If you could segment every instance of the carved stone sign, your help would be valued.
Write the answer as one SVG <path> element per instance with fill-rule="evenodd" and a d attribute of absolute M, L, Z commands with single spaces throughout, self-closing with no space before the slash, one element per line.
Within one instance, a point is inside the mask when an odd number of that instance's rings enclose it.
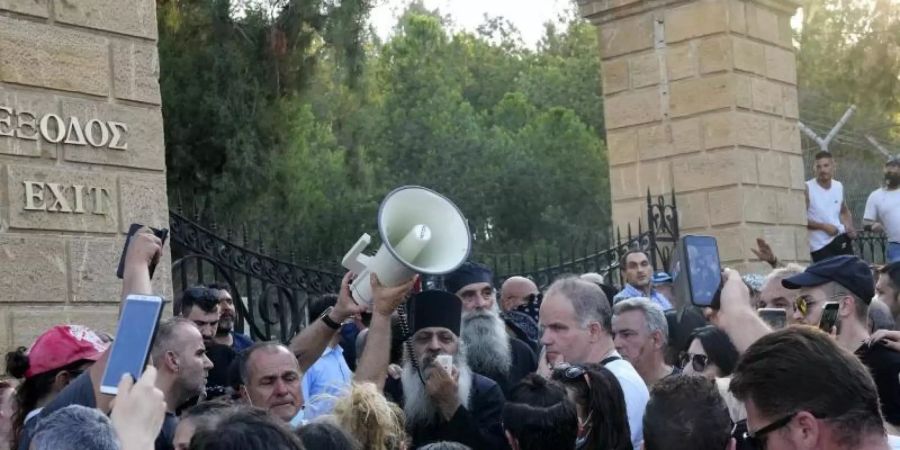
<path fill-rule="evenodd" d="M 110 197 L 110 192 L 107 188 L 95 186 L 86 186 L 77 184 L 65 185 L 59 183 L 35 181 L 24 181 L 25 203 L 24 209 L 28 211 L 41 211 L 78 214 L 86 214 L 85 201 L 87 196 L 89 201 L 88 208 L 92 214 L 105 215 L 109 212 L 107 205 Z"/>
<path fill-rule="evenodd" d="M 118 203 L 119 196 L 118 183 L 115 175 L 88 170 L 56 169 L 21 165 L 7 167 L 7 188 L 10 196 L 9 225 L 11 229 L 28 229 L 61 230 L 102 233 L 115 233 L 118 229 L 119 208 Z"/>
<path fill-rule="evenodd" d="M 128 150 L 126 139 L 128 131 L 128 125 L 121 122 L 92 119 L 85 121 L 82 125 L 82 120 L 74 116 L 64 118 L 51 112 L 38 118 L 34 113 L 26 111 L 18 111 L 11 107 L 0 105 L 0 137 L 14 137 L 27 140 L 36 140 L 40 138 L 50 143 L 56 144 L 60 143 L 72 145 L 88 146 L 96 148 L 107 148 L 113 150 Z"/>

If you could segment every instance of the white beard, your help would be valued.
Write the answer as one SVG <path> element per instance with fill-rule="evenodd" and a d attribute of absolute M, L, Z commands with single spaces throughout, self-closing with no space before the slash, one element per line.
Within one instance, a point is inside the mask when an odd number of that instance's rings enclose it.
<path fill-rule="evenodd" d="M 461 339 L 466 345 L 467 362 L 474 372 L 490 377 L 499 375 L 505 378 L 509 373 L 512 363 L 511 346 L 504 321 L 499 317 L 499 313 L 495 310 L 487 310 L 464 312 L 462 316 L 462 324 Z"/>
<path fill-rule="evenodd" d="M 429 425 L 435 421 L 439 412 L 434 402 L 428 394 L 418 373 L 407 356 L 403 364 L 401 378 L 404 400 L 404 410 L 408 427 Z M 473 379 L 473 375 L 466 363 L 462 348 L 459 353 L 454 359 L 454 364 L 459 373 L 457 394 L 460 406 L 468 408 Z M 426 377 L 424 369 L 421 376 Z M 442 370 L 436 368 L 432 370 Z"/>

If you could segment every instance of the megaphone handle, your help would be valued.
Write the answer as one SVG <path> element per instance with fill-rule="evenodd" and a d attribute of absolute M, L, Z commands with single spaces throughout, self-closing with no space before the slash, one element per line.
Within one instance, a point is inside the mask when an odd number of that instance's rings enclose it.
<path fill-rule="evenodd" d="M 359 275 L 366 270 L 370 257 L 362 253 L 364 249 L 368 246 L 371 241 L 371 237 L 367 234 L 363 234 L 347 253 L 342 260 L 342 265 L 355 274 Z"/>

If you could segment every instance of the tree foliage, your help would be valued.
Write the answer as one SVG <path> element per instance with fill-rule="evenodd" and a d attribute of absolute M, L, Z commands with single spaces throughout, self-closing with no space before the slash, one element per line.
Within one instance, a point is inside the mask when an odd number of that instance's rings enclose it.
<path fill-rule="evenodd" d="M 442 16 L 415 3 L 399 20 L 392 38 L 382 43 L 365 32 L 363 19 L 369 5 L 363 0 L 280 2 L 277 7 L 252 7 L 238 13 L 228 0 L 188 2 L 161 0 L 159 4 L 161 73 L 170 193 L 199 201 L 206 217 L 231 226 L 260 221 L 272 236 L 304 255 L 335 259 L 363 232 L 375 232 L 376 209 L 383 196 L 397 185 L 424 185 L 450 197 L 468 217 L 479 252 L 531 252 L 538 248 L 570 246 L 573 241 L 609 235 L 609 194 L 596 37 L 591 25 L 572 18 L 559 28 L 548 26 L 543 40 L 534 50 L 523 45 L 516 29 L 502 19 L 490 19 L 476 32 L 451 32 Z"/>

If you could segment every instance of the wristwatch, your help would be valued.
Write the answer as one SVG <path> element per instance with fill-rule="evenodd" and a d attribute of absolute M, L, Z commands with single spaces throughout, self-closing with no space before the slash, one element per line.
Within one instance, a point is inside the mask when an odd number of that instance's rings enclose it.
<path fill-rule="evenodd" d="M 327 308 L 320 317 L 320 319 L 325 325 L 334 330 L 337 330 L 341 328 L 341 324 L 336 322 L 329 317 L 330 312 L 334 311 L 334 306 Z"/>

